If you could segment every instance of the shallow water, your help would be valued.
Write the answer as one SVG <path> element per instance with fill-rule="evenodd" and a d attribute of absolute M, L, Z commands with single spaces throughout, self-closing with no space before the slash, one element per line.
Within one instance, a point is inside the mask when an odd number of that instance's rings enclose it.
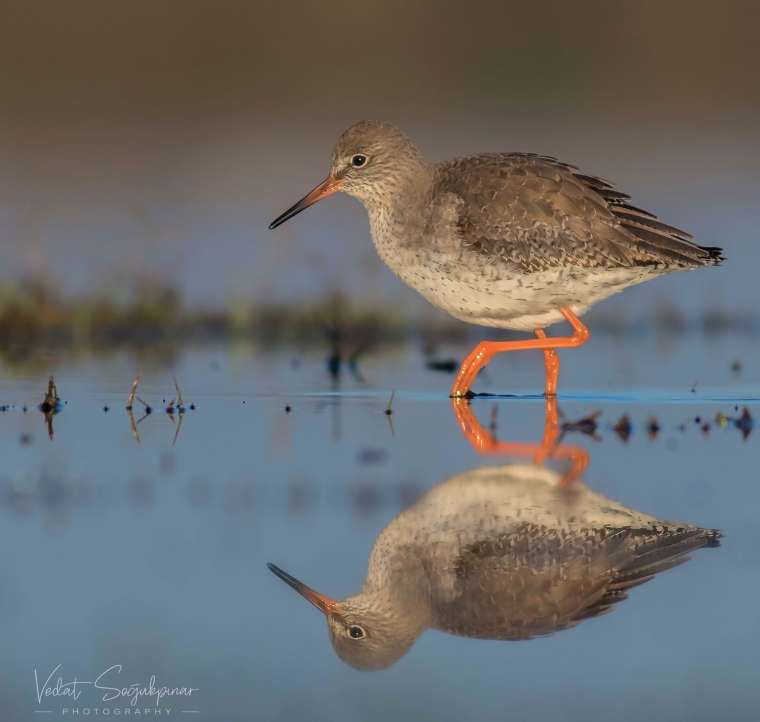
<path fill-rule="evenodd" d="M 697 549 L 688 562 L 635 589 L 608 614 L 530 641 L 477 640 L 428 629 L 394 665 L 379 673 L 358 673 L 335 656 L 320 614 L 266 569 L 270 561 L 338 600 L 358 592 L 365 578 L 370 550 L 380 531 L 429 491 L 465 471 L 531 460 L 479 455 L 460 431 L 446 394 L 452 376 L 426 370 L 424 358 L 413 347 L 386 358 L 369 355 L 358 367 L 364 383 L 346 370 L 335 382 L 320 355 L 267 355 L 244 349 L 203 349 L 184 354 L 172 370 L 144 370 L 139 395 L 154 407 L 145 419 L 135 407 L 135 433 L 123 404 L 137 365 L 124 355 L 54 368 L 63 407 L 52 419 L 53 439 L 36 404 L 41 400 L 48 376 L 35 371 L 6 372 L 0 386 L 0 451 L 0 541 L 5 552 L 0 560 L 0 707 L 6 720 L 111 714 L 130 707 L 128 695 L 105 703 L 88 682 L 110 668 L 102 684 L 115 687 L 135 682 L 198 688 L 191 694 L 162 701 L 173 717 L 205 720 L 294 719 L 307 712 L 310 719 L 583 719 L 658 720 L 755 719 L 759 703 L 757 643 L 759 628 L 756 600 L 760 591 L 757 464 L 760 433 L 751 430 L 746 440 L 734 422 L 746 406 L 753 417 L 760 413 L 760 371 L 753 338 L 719 336 L 671 343 L 649 337 L 629 346 L 601 337 L 590 348 L 562 354 L 559 407 L 566 422 L 600 411 L 596 437 L 569 431 L 562 442 L 587 449 L 591 461 L 582 478 L 589 489 L 637 512 L 723 530 L 720 548 Z M 494 363 L 481 379 L 477 390 L 519 397 L 475 398 L 470 408 L 502 441 L 539 442 L 544 430 L 540 356 L 523 353 Z M 79 681 L 80 698 L 36 695 L 35 669 L 39 686 L 60 665 L 49 683 Z M 162 408 L 174 395 L 173 372 L 191 409 L 170 418 Z M 611 428 L 626 413 L 634 426 L 627 443 Z M 457 357 L 462 349 L 441 348 L 436 358 Z M 563 472 L 562 460 L 546 464 Z M 137 708 L 156 707 L 142 698 Z"/>

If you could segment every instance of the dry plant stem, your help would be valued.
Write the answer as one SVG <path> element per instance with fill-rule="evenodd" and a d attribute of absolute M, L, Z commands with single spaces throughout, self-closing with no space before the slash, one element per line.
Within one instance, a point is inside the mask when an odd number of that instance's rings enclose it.
<path fill-rule="evenodd" d="M 131 406 L 127 407 L 131 431 L 134 438 L 140 444 L 140 438 L 135 419 Z"/>
<path fill-rule="evenodd" d="M 140 381 L 140 375 L 138 374 L 133 381 L 128 397 L 126 409 L 130 411 L 132 410 L 137 391 Z"/>
<path fill-rule="evenodd" d="M 44 404 L 51 408 L 54 408 L 59 400 L 59 398 L 53 375 L 49 377 L 47 390 L 44 399 L 43 404 Z"/>
<path fill-rule="evenodd" d="M 174 383 L 176 392 L 176 405 L 179 407 L 183 407 L 184 405 L 182 394 L 177 381 L 176 376 L 173 376 Z"/>

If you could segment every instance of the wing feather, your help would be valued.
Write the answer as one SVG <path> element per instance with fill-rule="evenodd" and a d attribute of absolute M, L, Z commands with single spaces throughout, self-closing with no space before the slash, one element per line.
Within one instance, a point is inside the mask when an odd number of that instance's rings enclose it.
<path fill-rule="evenodd" d="M 561 266 L 604 268 L 644 266 L 658 266 L 667 269 L 689 268 L 717 264 L 724 259 L 720 248 L 697 246 L 690 233 L 659 220 L 654 214 L 628 203 L 631 197 L 603 178 L 582 173 L 576 167 L 547 156 L 514 153 L 480 155 L 444 163 L 437 168 L 436 193 L 453 198 L 457 229 L 468 251 L 501 258 L 526 272 Z"/>

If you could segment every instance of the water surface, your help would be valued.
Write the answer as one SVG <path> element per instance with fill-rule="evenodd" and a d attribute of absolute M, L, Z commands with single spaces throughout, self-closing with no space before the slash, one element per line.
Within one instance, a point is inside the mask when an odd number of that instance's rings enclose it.
<path fill-rule="evenodd" d="M 106 680 L 188 686 L 198 690 L 164 704 L 174 717 L 206 720 L 293 719 L 307 713 L 313 719 L 583 719 L 613 716 L 621 720 L 754 719 L 760 700 L 756 686 L 758 622 L 755 600 L 760 591 L 757 464 L 759 435 L 751 430 L 746 440 L 734 422 L 745 406 L 753 417 L 760 413 L 752 339 L 736 338 L 723 345 L 696 338 L 669 348 L 649 338 L 633 349 L 601 338 L 590 352 L 563 353 L 560 406 L 565 423 L 599 411 L 595 438 L 574 430 L 562 440 L 588 450 L 591 461 L 582 479 L 589 489 L 637 512 L 723 530 L 720 548 L 698 549 L 689 562 L 658 575 L 605 615 L 530 641 L 491 641 L 426 630 L 402 658 L 382 672 L 359 673 L 335 656 L 321 615 L 265 568 L 272 561 L 325 594 L 340 599 L 360 591 L 373 543 L 383 528 L 427 492 L 463 472 L 530 460 L 479 455 L 460 432 L 446 395 L 451 376 L 426 370 L 424 358 L 412 347 L 391 357 L 369 357 L 360 365 L 364 384 L 345 370 L 337 382 L 328 375 L 323 357 L 207 348 L 182 355 L 172 369 L 143 369 L 140 395 L 154 410 L 137 424 L 138 440 L 123 405 L 137 364 L 125 356 L 53 366 L 63 405 L 53 419 L 53 439 L 37 404 L 48 379 L 40 370 L 7 372 L 0 386 L 0 450 L 0 541 L 5 551 L 0 562 L 0 704 L 5 719 L 66 718 L 72 708 L 129 707 L 128 699 L 106 704 L 87 686 L 76 703 L 63 696 L 37 700 L 34 674 L 89 681 L 117 664 Z M 480 391 L 515 393 L 519 396 L 473 399 L 473 412 L 500 440 L 540 442 L 544 425 L 538 356 L 497 361 L 480 380 Z M 173 372 L 180 383 L 187 411 L 169 418 L 162 407 L 174 397 Z M 627 442 L 612 428 L 625 414 L 633 425 Z M 441 348 L 437 357 L 460 354 L 460 349 Z M 548 465 L 563 472 L 561 460 Z"/>

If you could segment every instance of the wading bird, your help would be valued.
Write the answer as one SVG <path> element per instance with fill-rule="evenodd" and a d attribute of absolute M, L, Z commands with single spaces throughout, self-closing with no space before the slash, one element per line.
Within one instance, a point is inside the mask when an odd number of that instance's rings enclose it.
<path fill-rule="evenodd" d="M 403 132 L 388 124 L 364 121 L 350 127 L 338 138 L 328 178 L 270 224 L 271 230 L 319 200 L 340 190 L 358 198 L 368 211 L 373 242 L 382 260 L 404 281 L 432 303 L 458 319 L 478 325 L 535 332 L 536 338 L 513 341 L 482 341 L 462 363 L 450 393 L 454 397 L 468 396 L 478 372 L 499 352 L 540 348 L 544 351 L 546 371 L 545 395 L 555 396 L 560 362 L 555 349 L 581 346 L 591 335 L 579 318 L 595 303 L 634 285 L 667 273 L 715 265 L 723 259 L 721 248 L 696 245 L 689 233 L 662 222 L 654 215 L 631 204 L 628 196 L 610 183 L 551 157 L 527 153 L 487 153 L 430 165 Z M 548 337 L 543 329 L 565 319 L 574 331 L 567 337 Z"/>

